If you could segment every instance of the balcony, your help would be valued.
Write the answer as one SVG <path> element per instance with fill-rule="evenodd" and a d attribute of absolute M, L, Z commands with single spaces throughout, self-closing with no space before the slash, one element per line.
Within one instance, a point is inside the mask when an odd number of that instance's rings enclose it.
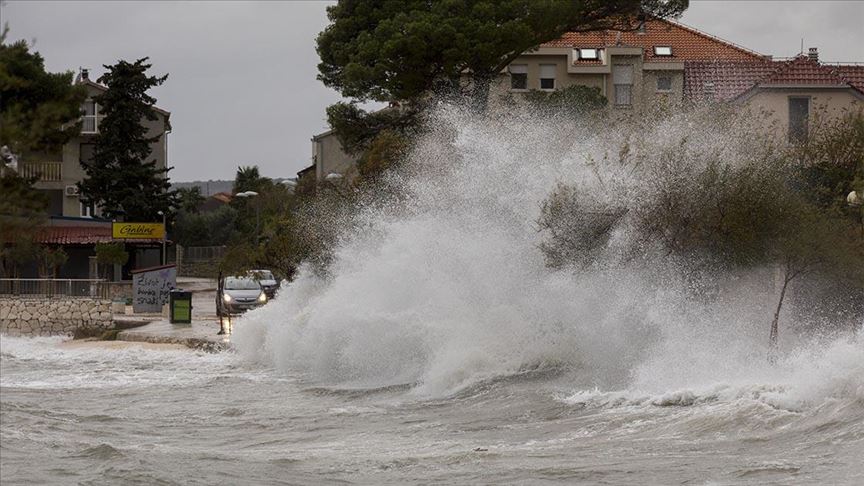
<path fill-rule="evenodd" d="M 18 168 L 19 175 L 25 178 L 36 178 L 38 182 L 49 182 L 62 181 L 62 162 L 56 161 L 50 161 L 46 162 L 28 162 L 20 163 Z"/>

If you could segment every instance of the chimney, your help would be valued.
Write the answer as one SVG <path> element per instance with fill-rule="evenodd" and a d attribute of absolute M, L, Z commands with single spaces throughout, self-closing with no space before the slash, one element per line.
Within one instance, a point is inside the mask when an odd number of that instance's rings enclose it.
<path fill-rule="evenodd" d="M 818 49 L 815 47 L 810 47 L 808 52 L 808 56 L 809 60 L 816 62 L 818 62 L 819 58 L 818 53 Z"/>
<path fill-rule="evenodd" d="M 81 80 L 89 80 L 89 69 L 85 68 L 81 68 L 81 71 L 80 76 Z"/>

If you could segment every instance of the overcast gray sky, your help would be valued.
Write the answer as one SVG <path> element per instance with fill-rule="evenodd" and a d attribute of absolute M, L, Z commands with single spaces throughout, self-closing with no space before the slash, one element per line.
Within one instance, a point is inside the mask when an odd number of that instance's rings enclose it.
<path fill-rule="evenodd" d="M 311 162 L 311 136 L 326 129 L 324 107 L 338 100 L 340 96 L 317 81 L 315 36 L 326 24 L 326 2 L 236 2 L 32 1 L 10 0 L 0 7 L 0 20 L 9 24 L 11 39 L 33 40 L 51 72 L 90 67 L 93 79 L 102 74 L 102 65 L 150 56 L 154 74 L 170 73 L 167 83 L 153 91 L 160 107 L 172 112 L 173 133 L 169 137 L 169 164 L 175 167 L 171 174 L 174 181 L 232 179 L 238 165 L 257 164 L 268 177 L 290 177 Z M 681 22 L 762 53 L 782 57 L 798 54 L 803 37 L 805 47 L 818 46 L 822 60 L 864 62 L 864 2 L 702 1 L 692 1 Z"/>

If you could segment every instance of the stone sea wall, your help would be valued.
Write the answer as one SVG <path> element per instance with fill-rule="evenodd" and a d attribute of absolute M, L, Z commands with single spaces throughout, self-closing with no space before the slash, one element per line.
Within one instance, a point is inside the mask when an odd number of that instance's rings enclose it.
<path fill-rule="evenodd" d="M 105 299 L 77 298 L 42 298 L 0 297 L 0 333 L 16 336 L 35 336 L 68 335 L 82 336 L 97 335 L 104 331 L 113 327 L 113 315 L 111 309 L 111 300 Z"/>

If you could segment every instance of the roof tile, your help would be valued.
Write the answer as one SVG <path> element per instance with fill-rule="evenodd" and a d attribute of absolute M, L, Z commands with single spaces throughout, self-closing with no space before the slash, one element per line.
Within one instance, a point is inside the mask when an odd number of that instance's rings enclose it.
<path fill-rule="evenodd" d="M 644 33 L 633 31 L 618 31 L 614 30 L 566 33 L 561 38 L 542 44 L 542 47 L 601 48 L 618 45 L 640 47 L 644 49 L 645 60 L 662 61 L 666 60 L 683 61 L 720 59 L 745 61 L 766 60 L 767 56 L 763 55 L 678 23 L 662 19 L 651 19 L 645 22 Z M 672 46 L 672 56 L 654 56 L 654 46 Z"/>

